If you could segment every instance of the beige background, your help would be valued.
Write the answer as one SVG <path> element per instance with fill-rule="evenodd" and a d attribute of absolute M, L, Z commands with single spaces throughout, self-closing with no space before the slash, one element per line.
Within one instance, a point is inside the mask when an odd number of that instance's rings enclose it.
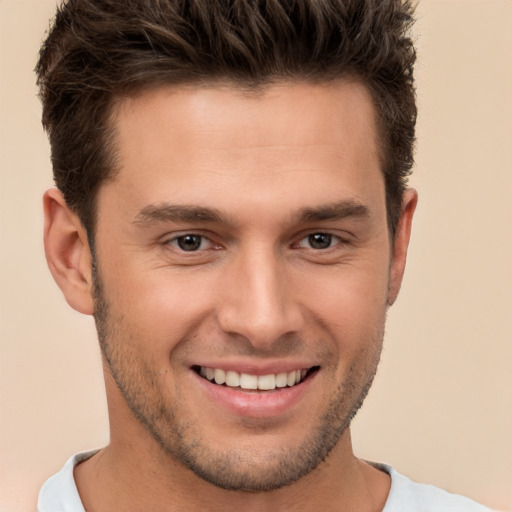
<path fill-rule="evenodd" d="M 512 510 L 512 82 L 512 0 L 422 0 L 417 27 L 419 54 L 417 73 L 420 112 L 416 171 L 411 183 L 421 191 L 405 284 L 400 299 L 390 315 L 385 353 L 377 381 L 353 428 L 357 453 L 366 458 L 386 461 L 411 477 L 467 495 L 499 509 Z M 0 0 L 0 167 L 0 313 L 0 512 L 33 511 L 37 490 L 44 479 L 57 470 L 72 453 L 106 444 L 109 437 L 99 355 L 92 320 L 69 309 L 47 271 L 42 249 L 41 192 L 51 184 L 48 146 L 39 124 L 40 111 L 32 71 L 40 42 L 56 0 Z"/>

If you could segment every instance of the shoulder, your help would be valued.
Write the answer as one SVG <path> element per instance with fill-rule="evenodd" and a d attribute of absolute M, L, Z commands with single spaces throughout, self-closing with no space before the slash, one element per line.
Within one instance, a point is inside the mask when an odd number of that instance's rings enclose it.
<path fill-rule="evenodd" d="M 74 468 L 77 464 L 91 457 L 97 452 L 97 450 L 76 454 L 68 460 L 60 471 L 48 479 L 43 485 L 40 491 L 38 499 L 37 512 L 85 512 L 76 486 L 73 474 Z"/>
<path fill-rule="evenodd" d="M 388 473 L 391 477 L 391 489 L 385 506 L 382 512 L 490 512 L 491 509 L 477 503 L 469 498 L 451 493 L 432 485 L 416 483 L 399 473 L 390 466 L 383 464 L 375 464 L 374 462 L 373 466 Z"/>

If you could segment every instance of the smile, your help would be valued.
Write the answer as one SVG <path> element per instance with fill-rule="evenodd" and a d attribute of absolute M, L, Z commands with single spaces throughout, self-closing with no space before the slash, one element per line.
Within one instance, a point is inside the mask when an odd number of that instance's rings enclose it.
<path fill-rule="evenodd" d="M 258 390 L 267 391 L 279 388 L 293 387 L 300 383 L 314 370 L 318 369 L 318 367 L 314 367 L 307 369 L 299 369 L 288 372 L 282 372 L 273 374 L 261 375 L 257 375 L 246 373 L 241 373 L 229 370 L 227 371 L 216 368 L 210 368 L 201 366 L 198 370 L 200 376 L 217 385 L 222 385 L 233 388 L 240 388 L 246 390 Z"/>

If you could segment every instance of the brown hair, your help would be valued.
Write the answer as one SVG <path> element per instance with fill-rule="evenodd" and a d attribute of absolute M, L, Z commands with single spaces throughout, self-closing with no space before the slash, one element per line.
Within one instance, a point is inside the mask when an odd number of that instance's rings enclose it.
<path fill-rule="evenodd" d="M 115 136 L 110 120 L 116 100 L 146 88 L 165 84 L 206 83 L 226 81 L 245 87 L 256 87 L 282 80 L 328 81 L 349 76 L 362 80 L 371 92 L 377 112 L 383 170 L 385 177 L 389 231 L 394 234 L 400 213 L 402 197 L 412 165 L 416 114 L 413 72 L 415 53 L 409 30 L 413 20 L 413 7 L 408 0 L 69 0 L 58 9 L 48 36 L 42 47 L 36 69 L 43 108 L 42 122 L 49 134 L 55 182 L 71 208 L 80 216 L 92 242 L 95 219 L 95 199 L 99 186 L 116 173 Z"/>

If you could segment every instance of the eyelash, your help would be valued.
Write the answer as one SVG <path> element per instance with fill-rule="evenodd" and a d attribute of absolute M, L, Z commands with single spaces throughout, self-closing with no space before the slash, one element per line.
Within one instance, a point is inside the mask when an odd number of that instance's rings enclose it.
<path fill-rule="evenodd" d="M 202 251 L 216 249 L 221 248 L 207 237 L 203 234 L 191 232 L 178 235 L 166 241 L 164 245 L 170 245 L 180 252 L 185 253 L 196 253 Z M 186 239 L 188 237 L 194 237 L 199 238 L 199 246 L 197 249 L 188 251 L 180 246 L 180 240 Z M 211 246 L 207 248 L 201 248 L 205 241 Z"/>
<path fill-rule="evenodd" d="M 213 250 L 222 248 L 217 244 L 216 244 L 205 235 L 198 233 L 191 232 L 178 235 L 166 241 L 163 245 L 171 245 L 177 250 L 182 253 L 188 253 L 192 254 L 209 250 Z M 346 242 L 345 240 L 338 236 L 328 232 L 318 231 L 307 234 L 298 241 L 290 246 L 295 249 L 310 249 L 314 251 L 324 252 Z M 199 244 L 195 249 L 192 245 L 192 250 L 188 251 L 179 243 L 189 237 L 199 239 Z M 328 247 L 311 247 L 313 241 L 313 237 L 327 237 L 328 241 Z M 309 242 L 310 247 L 304 247 L 302 244 L 305 241 Z M 207 248 L 201 247 L 206 241 L 210 245 Z M 317 241 L 321 244 L 321 239 Z"/>
<path fill-rule="evenodd" d="M 327 232 L 314 232 L 310 233 L 299 240 L 300 241 L 293 245 L 302 249 L 301 243 L 306 240 L 307 240 L 310 246 L 307 248 L 317 251 L 327 251 L 339 245 L 344 243 L 344 240 L 340 237 L 331 233 Z M 311 247 L 314 237 L 328 237 L 329 243 L 328 247 L 318 248 L 320 247 Z"/>

